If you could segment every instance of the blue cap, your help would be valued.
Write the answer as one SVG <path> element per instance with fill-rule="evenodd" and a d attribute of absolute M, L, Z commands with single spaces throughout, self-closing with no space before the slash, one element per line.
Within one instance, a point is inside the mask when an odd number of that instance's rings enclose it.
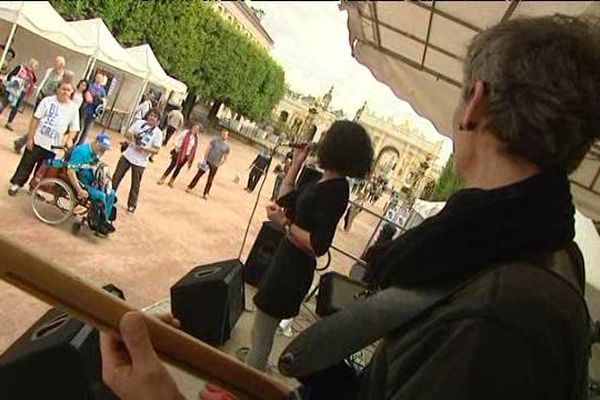
<path fill-rule="evenodd" d="M 104 132 L 102 132 L 96 136 L 96 142 L 100 144 L 104 149 L 109 149 L 111 144 L 110 137 L 109 135 Z"/>

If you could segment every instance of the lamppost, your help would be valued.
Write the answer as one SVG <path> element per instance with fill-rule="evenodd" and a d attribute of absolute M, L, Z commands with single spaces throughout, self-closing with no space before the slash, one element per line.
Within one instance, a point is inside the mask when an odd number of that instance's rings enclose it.
<path fill-rule="evenodd" d="M 309 131 L 314 122 L 316 117 L 319 113 L 316 107 L 310 107 L 307 115 L 304 122 L 302 132 L 300 136 L 302 141 L 311 141 L 313 137 L 308 137 L 310 136 L 310 132 Z"/>
<path fill-rule="evenodd" d="M 430 165 L 431 157 L 427 156 L 425 160 L 420 163 L 416 172 L 413 182 L 414 182 L 411 188 L 409 199 L 409 203 L 411 208 L 418 196 L 418 192 L 421 188 L 423 179 Z"/>

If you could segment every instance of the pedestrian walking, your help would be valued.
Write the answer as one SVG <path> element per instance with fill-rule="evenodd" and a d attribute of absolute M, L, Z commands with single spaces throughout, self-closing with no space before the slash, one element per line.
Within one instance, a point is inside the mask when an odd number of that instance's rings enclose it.
<path fill-rule="evenodd" d="M 189 169 L 193 163 L 199 144 L 200 126 L 196 124 L 189 129 L 182 132 L 176 139 L 175 146 L 171 152 L 171 162 L 157 184 L 162 185 L 171 173 L 174 172 L 167 185 L 172 188 L 177 177 L 180 171 L 185 164 L 187 164 Z"/>
<path fill-rule="evenodd" d="M 167 121 L 166 134 L 163 142 L 163 146 L 166 146 L 172 135 L 176 133 L 183 126 L 184 122 L 184 117 L 181 111 L 181 106 L 177 106 L 177 107 L 169 112 L 167 116 Z"/>
<path fill-rule="evenodd" d="M 5 88 L 4 93 L 0 102 L 0 115 L 6 107 L 10 106 L 11 110 L 5 128 L 13 131 L 12 124 L 25 98 L 31 94 L 37 79 L 35 72 L 39 62 L 33 58 L 26 64 L 18 65 L 10 71 L 6 78 Z"/>
<path fill-rule="evenodd" d="M 271 155 L 267 152 L 260 152 L 257 156 L 252 163 L 249 169 L 250 169 L 247 185 L 245 189 L 247 192 L 252 193 L 260 179 L 266 171 L 271 161 Z"/>
<path fill-rule="evenodd" d="M 105 87 L 105 76 L 98 72 L 95 76 L 94 82 L 90 84 L 84 95 L 84 101 L 82 107 L 83 121 L 83 125 L 81 133 L 78 139 L 78 144 L 82 144 L 85 140 L 88 132 L 93 122 L 98 116 L 102 114 L 106 105 L 106 99 L 107 93 Z"/>
<path fill-rule="evenodd" d="M 114 189 L 116 192 L 122 179 L 130 168 L 132 171 L 131 185 L 128 199 L 128 213 L 134 213 L 138 204 L 138 200 L 142 177 L 151 155 L 159 152 L 162 142 L 162 133 L 158 126 L 160 119 L 160 114 L 152 108 L 148 113 L 147 120 L 139 120 L 133 123 L 128 131 L 130 135 L 129 142 L 126 148 L 123 152 L 119 160 L 112 179 Z"/>
<path fill-rule="evenodd" d="M 228 143 L 227 144 L 229 131 L 223 128 L 220 137 L 212 139 L 206 151 L 204 159 L 199 166 L 198 171 L 188 186 L 186 190 L 188 193 L 192 191 L 204 173 L 208 170 L 209 174 L 203 193 L 203 198 L 207 200 L 215 176 L 219 167 L 225 163 L 230 152 L 230 147 Z"/>

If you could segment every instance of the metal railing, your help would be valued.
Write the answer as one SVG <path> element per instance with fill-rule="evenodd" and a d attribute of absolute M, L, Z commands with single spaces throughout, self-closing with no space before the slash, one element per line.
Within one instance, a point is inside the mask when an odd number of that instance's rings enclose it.
<path fill-rule="evenodd" d="M 578 181 L 574 179 L 570 179 L 571 183 L 578 187 L 583 189 L 596 195 L 600 196 L 600 191 L 595 188 L 600 178 L 600 163 L 591 180 L 588 184 Z M 600 141 L 597 141 L 592 147 L 589 152 L 586 156 L 584 160 L 600 161 Z"/>

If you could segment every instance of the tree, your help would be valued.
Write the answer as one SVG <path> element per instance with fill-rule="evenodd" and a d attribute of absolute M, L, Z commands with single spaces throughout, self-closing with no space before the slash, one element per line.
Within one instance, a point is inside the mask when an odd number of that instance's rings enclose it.
<path fill-rule="evenodd" d="M 284 95 L 285 87 L 285 76 L 283 70 L 266 51 L 253 42 L 215 12 L 211 4 L 200 1 L 154 1 L 150 2 L 138 0 L 55 0 L 51 3 L 66 20 L 74 20 L 101 17 L 116 38 L 126 47 L 146 43 L 150 44 L 166 71 L 186 83 L 190 92 L 185 107 L 191 111 L 198 97 L 214 99 L 209 116 L 214 116 L 222 103 L 234 111 L 254 120 L 261 120 L 267 116 Z"/>
<path fill-rule="evenodd" d="M 457 177 L 453 174 L 454 159 L 453 155 L 451 155 L 442 172 L 435 186 L 432 198 L 433 201 L 444 201 L 454 193 L 459 190 L 463 188 L 463 182 Z"/>

